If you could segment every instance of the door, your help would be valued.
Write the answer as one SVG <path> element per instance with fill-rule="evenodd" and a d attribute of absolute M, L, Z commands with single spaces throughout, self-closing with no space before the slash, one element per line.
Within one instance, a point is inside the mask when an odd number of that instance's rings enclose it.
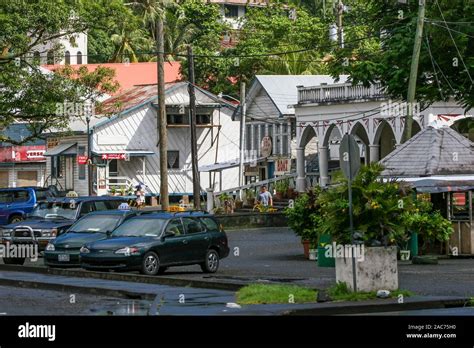
<path fill-rule="evenodd" d="M 185 234 L 181 219 L 177 218 L 169 221 L 165 229 L 165 234 L 168 232 L 173 232 L 174 236 L 166 237 L 159 253 L 161 263 L 166 264 L 188 263 L 191 259 L 190 254 L 190 245 Z"/>
<path fill-rule="evenodd" d="M 65 158 L 65 189 L 68 190 L 74 190 L 74 157 L 72 156 L 68 156 L 66 157 Z"/>
<path fill-rule="evenodd" d="M 192 218 L 183 218 L 183 223 L 188 242 L 190 253 L 189 257 L 191 261 L 203 261 L 205 257 L 210 241 L 210 237 L 206 230 L 205 226 L 198 219 Z"/>
<path fill-rule="evenodd" d="M 0 188 L 8 188 L 9 186 L 9 172 L 7 171 L 0 171 Z"/>
<path fill-rule="evenodd" d="M 18 171 L 17 174 L 17 187 L 32 186 L 37 186 L 38 184 L 38 175 L 37 171 Z"/>

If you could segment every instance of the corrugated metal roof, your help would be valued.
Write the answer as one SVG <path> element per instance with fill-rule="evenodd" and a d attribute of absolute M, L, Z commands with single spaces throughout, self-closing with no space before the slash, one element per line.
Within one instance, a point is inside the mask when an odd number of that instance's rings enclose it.
<path fill-rule="evenodd" d="M 381 163 L 385 168 L 381 176 L 400 177 L 470 174 L 474 173 L 474 143 L 472 142 L 449 127 L 445 127 L 437 129 L 433 127 L 429 126 L 407 141 L 381 160 Z"/>
<path fill-rule="evenodd" d="M 323 83 L 330 84 L 336 83 L 335 79 L 329 75 L 256 75 L 256 79 L 265 90 L 276 106 L 282 115 L 294 114 L 294 108 L 290 106 L 297 104 L 298 93 L 297 90 L 297 86 L 303 86 L 308 87 L 313 86 L 317 86 Z M 348 80 L 348 75 L 340 75 L 338 83 L 344 83 Z"/>

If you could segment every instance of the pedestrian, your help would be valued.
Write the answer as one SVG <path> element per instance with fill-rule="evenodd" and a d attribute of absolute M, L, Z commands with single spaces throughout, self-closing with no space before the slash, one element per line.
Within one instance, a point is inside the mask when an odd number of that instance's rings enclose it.
<path fill-rule="evenodd" d="M 258 202 L 262 205 L 266 207 L 269 206 L 273 206 L 273 201 L 271 193 L 268 191 L 266 185 L 262 186 L 258 196 Z"/>
<path fill-rule="evenodd" d="M 140 182 L 135 188 L 136 189 L 135 193 L 136 197 L 136 203 L 138 208 L 140 208 L 144 206 L 145 204 L 145 186 L 144 184 Z"/>

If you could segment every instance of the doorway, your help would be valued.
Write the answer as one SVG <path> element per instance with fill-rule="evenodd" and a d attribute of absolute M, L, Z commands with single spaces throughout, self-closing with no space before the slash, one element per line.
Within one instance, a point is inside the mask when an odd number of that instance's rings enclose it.
<path fill-rule="evenodd" d="M 74 190 L 74 157 L 72 156 L 66 156 L 65 159 L 65 189 L 68 190 Z"/>

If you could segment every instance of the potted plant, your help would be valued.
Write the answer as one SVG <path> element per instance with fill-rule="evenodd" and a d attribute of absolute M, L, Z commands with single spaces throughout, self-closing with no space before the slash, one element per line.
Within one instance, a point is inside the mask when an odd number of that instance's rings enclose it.
<path fill-rule="evenodd" d="M 288 220 L 289 227 L 299 236 L 300 236 L 303 247 L 305 258 L 309 259 L 310 253 L 310 245 L 315 245 L 318 241 L 318 234 L 317 230 L 318 222 L 318 209 L 316 203 L 316 192 L 320 188 L 316 188 L 315 190 L 301 195 L 296 199 L 292 207 L 285 208 L 284 212 Z"/>
<path fill-rule="evenodd" d="M 245 189 L 245 197 L 247 206 L 253 207 L 255 204 L 255 199 L 256 195 L 254 190 L 252 189 Z"/>
<path fill-rule="evenodd" d="M 111 186 L 109 190 L 109 192 L 111 196 L 115 196 L 116 194 L 116 188 L 115 186 Z"/>
<path fill-rule="evenodd" d="M 363 166 L 352 184 L 354 234 L 349 230 L 348 197 L 348 189 L 347 180 L 340 178 L 334 178 L 337 184 L 321 192 L 318 197 L 317 203 L 320 207 L 320 221 L 317 229 L 320 235 L 327 234 L 332 237 L 332 248 L 327 248 L 335 259 L 336 275 L 336 282 L 346 283 L 349 288 L 353 289 L 352 265 L 352 253 L 356 252 L 357 291 L 375 291 L 381 289 L 394 290 L 398 289 L 397 246 L 402 241 L 407 239 L 410 234 L 410 225 L 407 221 L 407 217 L 416 213 L 419 209 L 414 197 L 412 189 L 401 182 L 395 181 L 383 181 L 379 179 L 383 167 L 376 163 L 368 166 Z M 346 255 L 347 250 L 351 255 Z"/>
<path fill-rule="evenodd" d="M 277 181 L 275 184 L 275 192 L 276 190 L 275 198 L 276 200 L 280 200 L 287 197 L 287 193 L 289 188 L 289 181 L 288 179 L 284 179 L 284 180 Z"/>
<path fill-rule="evenodd" d="M 239 198 L 237 198 L 234 202 L 236 210 L 239 209 L 239 210 L 243 208 L 243 201 Z"/>
<path fill-rule="evenodd" d="M 127 187 L 123 186 L 120 188 L 120 194 L 121 196 L 125 196 L 126 194 L 126 188 Z"/>

